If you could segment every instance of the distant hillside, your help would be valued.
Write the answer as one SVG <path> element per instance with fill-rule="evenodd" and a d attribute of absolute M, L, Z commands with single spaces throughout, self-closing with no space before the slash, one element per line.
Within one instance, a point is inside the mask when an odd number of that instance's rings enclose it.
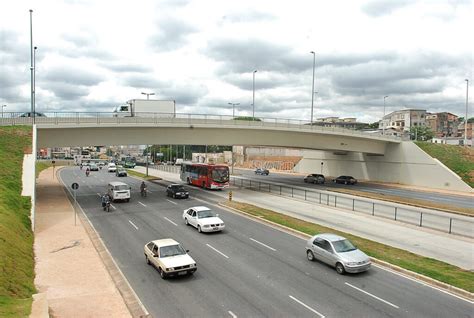
<path fill-rule="evenodd" d="M 459 175 L 462 179 L 464 181 L 472 187 L 474 187 L 474 149 L 467 147 L 463 147 L 451 145 L 438 144 L 425 142 L 415 142 L 421 149 L 434 158 L 438 159 L 440 161 L 454 172 Z"/>
<path fill-rule="evenodd" d="M 14 127 L 0 127 L 0 160 L 1 164 L 0 173 L 0 317 L 24 317 L 29 315 L 31 309 L 32 295 L 35 291 L 34 280 L 34 269 L 33 234 L 29 217 L 31 206 L 30 197 L 21 197 L 22 185 L 22 169 L 24 152 L 31 152 L 31 127 L 12 126 Z"/>

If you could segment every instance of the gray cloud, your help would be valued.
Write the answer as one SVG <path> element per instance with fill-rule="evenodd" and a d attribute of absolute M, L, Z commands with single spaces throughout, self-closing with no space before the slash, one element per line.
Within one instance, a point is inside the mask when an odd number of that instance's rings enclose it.
<path fill-rule="evenodd" d="M 156 78 L 149 74 L 141 74 L 143 75 L 135 74 L 130 74 L 132 75 L 125 76 L 120 79 L 121 84 L 125 86 L 128 86 L 136 88 L 157 89 L 164 87 L 167 85 L 164 81 L 157 80 Z"/>
<path fill-rule="evenodd" d="M 276 16 L 266 13 L 267 12 L 256 11 L 250 8 L 248 10 L 239 12 L 234 12 L 222 17 L 222 23 L 244 23 L 253 22 L 272 21 L 276 19 Z"/>
<path fill-rule="evenodd" d="M 90 91 L 88 87 L 71 83 L 65 82 L 49 82 L 46 86 L 49 91 L 53 92 L 55 96 L 61 99 L 66 100 L 76 100 L 81 97 L 88 95 Z"/>
<path fill-rule="evenodd" d="M 46 81 L 53 83 L 53 82 L 66 83 L 73 85 L 93 86 L 105 80 L 105 76 L 101 74 L 71 65 L 57 65 L 59 66 L 54 66 L 48 69 L 42 74 L 42 78 Z"/>
<path fill-rule="evenodd" d="M 158 30 L 156 34 L 150 38 L 150 44 L 155 50 L 162 51 L 169 51 L 177 49 L 185 45 L 187 40 L 187 36 L 197 31 L 196 28 L 186 23 L 181 19 L 169 16 L 160 18 L 157 24 Z"/>
<path fill-rule="evenodd" d="M 162 96 L 166 99 L 170 99 L 175 100 L 178 105 L 194 105 L 209 92 L 206 86 L 200 85 L 198 86 L 190 84 L 185 86 L 183 85 L 175 85 L 171 87 L 163 88 L 160 92 L 160 96 Z"/>
<path fill-rule="evenodd" d="M 377 17 L 387 15 L 398 9 L 405 7 L 415 2 L 416 1 L 404 0 L 373 0 L 362 6 L 361 10 L 368 15 L 373 17 Z"/>

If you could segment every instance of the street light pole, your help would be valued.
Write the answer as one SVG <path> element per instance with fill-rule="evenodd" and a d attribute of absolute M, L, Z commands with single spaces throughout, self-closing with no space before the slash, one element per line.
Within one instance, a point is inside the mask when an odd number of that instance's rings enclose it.
<path fill-rule="evenodd" d="M 230 102 L 227 104 L 232 105 L 233 109 L 233 113 L 232 114 L 233 118 L 235 118 L 235 106 L 240 105 L 240 103 L 230 103 Z"/>
<path fill-rule="evenodd" d="M 464 128 L 465 128 L 464 137 L 464 146 L 467 147 L 467 132 L 468 114 L 468 94 L 469 80 L 467 79 L 465 79 L 466 83 L 466 110 Z M 472 141 L 472 135 L 471 137 L 471 143 Z"/>
<path fill-rule="evenodd" d="M 146 95 L 147 96 L 147 100 L 149 100 L 149 96 L 151 95 L 155 95 L 155 93 L 151 93 L 141 92 L 142 95 Z"/>
<path fill-rule="evenodd" d="M 386 101 L 385 103 L 386 98 L 390 97 L 388 96 L 384 96 L 384 101 L 383 114 L 382 123 L 383 133 L 382 133 L 384 136 L 385 132 L 385 124 L 384 120 L 385 114 L 385 109 Z"/>
<path fill-rule="evenodd" d="M 7 107 L 7 105 L 3 105 L 1 106 L 2 108 L 2 120 L 4 116 L 4 109 L 3 111 L 4 107 Z"/>
<path fill-rule="evenodd" d="M 34 47 L 33 56 L 33 95 L 32 93 L 33 99 L 33 112 L 35 116 L 36 110 L 36 54 L 37 46 Z"/>
<path fill-rule="evenodd" d="M 33 39 L 32 20 L 32 16 L 33 10 L 31 9 L 29 10 L 30 14 L 30 68 L 31 76 L 30 74 L 31 80 L 31 113 L 33 117 L 33 124 L 34 122 L 34 97 L 33 78 L 33 72 L 34 68 L 33 63 Z"/>
<path fill-rule="evenodd" d="M 314 98 L 314 89 L 315 71 L 315 53 L 316 52 L 312 51 L 309 53 L 313 54 L 313 69 L 312 86 L 312 91 L 311 98 L 312 96 L 311 109 L 311 127 L 313 124 L 313 116 Z"/>
<path fill-rule="evenodd" d="M 252 104 L 253 108 L 252 117 L 254 121 L 255 113 L 255 74 L 257 71 L 258 70 L 254 70 L 253 73 L 253 102 Z"/>

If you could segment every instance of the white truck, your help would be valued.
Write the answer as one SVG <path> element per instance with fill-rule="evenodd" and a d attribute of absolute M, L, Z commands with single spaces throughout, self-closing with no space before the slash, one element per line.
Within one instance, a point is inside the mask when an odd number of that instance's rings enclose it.
<path fill-rule="evenodd" d="M 155 113 L 160 117 L 175 117 L 176 111 L 176 104 L 174 100 L 161 100 L 133 99 L 126 102 L 126 104 L 118 106 L 114 109 L 114 117 L 152 117 Z"/>

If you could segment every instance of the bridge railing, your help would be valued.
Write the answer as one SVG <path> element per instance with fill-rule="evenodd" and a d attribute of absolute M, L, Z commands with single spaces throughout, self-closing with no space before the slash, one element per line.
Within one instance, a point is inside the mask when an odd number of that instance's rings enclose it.
<path fill-rule="evenodd" d="M 309 121 L 295 119 L 273 118 L 260 118 L 255 117 L 255 121 L 248 117 L 244 119 L 227 115 L 196 114 L 178 113 L 138 113 L 134 116 L 125 117 L 119 116 L 111 112 L 51 112 L 41 113 L 46 116 L 26 117 L 21 116 L 25 113 L 15 112 L 4 112 L 0 118 L 0 125 L 30 125 L 34 123 L 38 125 L 96 125 L 119 124 L 135 125 L 146 124 L 152 125 L 175 124 L 204 125 L 213 125 L 243 127 L 267 127 L 299 129 L 303 131 L 317 131 L 325 133 L 337 133 L 347 135 L 361 136 L 384 140 L 400 140 L 400 137 L 383 135 L 376 133 L 369 134 L 359 130 L 336 127 L 327 127 L 316 124 L 311 125 Z"/>
<path fill-rule="evenodd" d="M 401 204 L 380 201 L 327 191 L 310 190 L 302 188 L 271 183 L 242 178 L 231 177 L 230 180 L 231 185 L 241 188 L 270 193 L 286 197 L 294 198 L 321 205 L 325 205 L 345 209 L 351 211 L 363 213 L 370 216 L 385 218 L 421 227 L 424 227 L 452 234 L 462 235 L 468 237 L 473 237 L 474 219 L 470 217 L 457 216 L 453 216 L 447 213 Z"/>

